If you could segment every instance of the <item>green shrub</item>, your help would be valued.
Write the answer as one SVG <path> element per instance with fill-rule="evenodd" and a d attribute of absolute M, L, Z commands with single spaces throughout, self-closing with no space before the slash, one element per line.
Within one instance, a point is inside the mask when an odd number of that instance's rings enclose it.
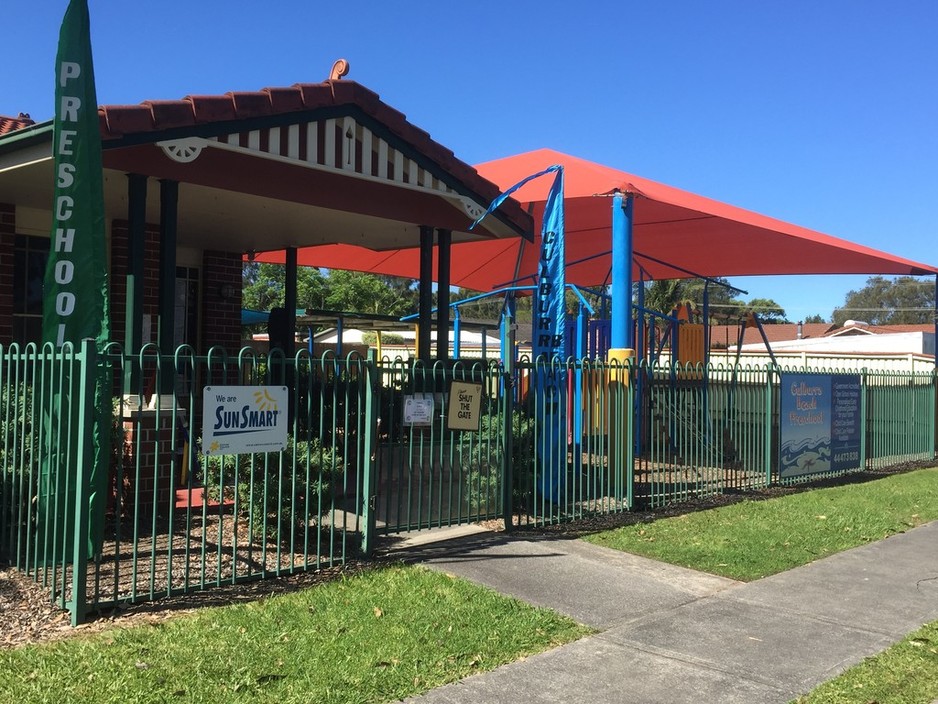
<path fill-rule="evenodd" d="M 400 345 L 405 343 L 405 339 L 404 336 L 398 333 L 384 332 L 382 335 L 382 344 L 393 345 Z M 377 332 L 364 332 L 362 335 L 362 343 L 373 346 L 377 343 Z"/>
<path fill-rule="evenodd" d="M 478 438 L 469 438 L 476 433 L 463 433 L 463 442 L 473 442 L 468 471 L 464 472 L 464 490 L 472 513 L 492 514 L 501 503 L 500 479 L 503 473 L 502 459 L 505 445 L 503 419 L 500 414 L 482 416 Z M 512 472 L 512 498 L 514 511 L 527 510 L 533 495 L 534 457 L 534 420 L 524 410 L 515 410 L 512 419 L 512 434 L 513 438 L 511 462 Z"/>
<path fill-rule="evenodd" d="M 12 473 L 19 468 L 28 468 L 34 451 L 34 440 L 38 438 L 32 433 L 36 419 L 33 411 L 32 390 L 29 385 L 5 385 L 0 393 L 0 467 Z"/>
<path fill-rule="evenodd" d="M 294 531 L 301 531 L 330 510 L 332 506 L 335 486 L 340 479 L 343 469 L 342 459 L 333 448 L 323 446 L 318 439 L 294 442 L 291 436 L 284 452 L 229 455 L 206 457 L 200 453 L 199 460 L 204 470 L 204 485 L 209 498 L 216 501 L 234 501 L 239 518 L 248 519 L 252 536 L 259 539 L 288 540 Z"/>

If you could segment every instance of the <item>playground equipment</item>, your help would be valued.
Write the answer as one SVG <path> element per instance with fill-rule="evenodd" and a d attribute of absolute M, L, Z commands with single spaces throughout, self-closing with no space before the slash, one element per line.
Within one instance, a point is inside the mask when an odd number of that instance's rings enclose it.
<path fill-rule="evenodd" d="M 636 454 L 640 455 L 656 415 L 669 418 L 672 452 L 679 453 L 676 438 L 693 438 L 698 441 L 715 433 L 709 421 L 706 368 L 709 361 L 709 327 L 706 316 L 685 302 L 666 315 L 644 307 L 644 280 L 639 287 L 638 303 L 632 306 L 629 321 L 637 351 L 629 362 L 634 393 L 634 426 L 632 435 Z M 566 315 L 564 358 L 556 363 L 566 364 L 563 399 L 569 444 L 575 457 L 581 439 L 585 434 L 609 431 L 584 423 L 584 413 L 574 411 L 588 403 L 590 379 L 585 379 L 582 361 L 604 364 L 610 358 L 612 318 L 609 314 L 611 298 L 605 291 L 589 289 L 567 283 L 568 304 L 575 305 L 575 311 Z M 500 297 L 503 303 L 499 324 L 501 344 L 500 359 L 513 379 L 520 348 L 516 339 L 516 296 L 536 293 L 536 286 L 513 285 L 501 288 L 451 303 L 454 336 L 453 357 L 460 357 L 461 308 L 492 297 Z M 661 363 L 665 358 L 683 371 L 677 372 L 674 366 L 668 380 L 671 392 L 666 403 L 671 407 L 657 410 L 652 403 L 652 385 L 662 383 L 654 372 L 664 368 Z M 519 375 L 514 386 L 515 402 L 523 402 L 532 387 L 530 379 Z M 722 282 L 705 278 L 704 310 L 708 310 L 709 288 L 710 284 L 725 286 Z M 691 406 L 678 398 L 681 394 L 694 397 L 697 401 Z M 746 292 L 730 287 L 735 292 Z"/>

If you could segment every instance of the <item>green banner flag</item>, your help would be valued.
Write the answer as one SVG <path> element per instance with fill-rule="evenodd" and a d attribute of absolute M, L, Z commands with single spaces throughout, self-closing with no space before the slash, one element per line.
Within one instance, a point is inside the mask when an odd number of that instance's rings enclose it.
<path fill-rule="evenodd" d="M 70 0 L 62 25 L 56 61 L 55 110 L 53 148 L 55 180 L 50 256 L 45 275 L 44 297 L 43 340 L 59 347 L 68 341 L 77 346 L 80 339 L 92 337 L 102 346 L 108 339 L 106 262 L 101 145 L 91 50 L 89 13 L 86 0 Z"/>
<path fill-rule="evenodd" d="M 79 408 L 91 400 L 82 398 L 79 369 L 72 362 L 84 339 L 93 339 L 100 354 L 109 338 L 106 245 L 101 142 L 93 70 L 87 0 L 70 0 L 61 28 L 55 67 L 55 112 L 53 136 L 54 190 L 50 254 L 44 279 L 43 332 L 44 348 L 54 347 L 56 353 L 48 363 L 61 370 L 61 384 L 43 402 L 43 436 L 47 438 L 48 450 L 41 462 L 40 518 L 47 532 L 42 542 L 46 562 L 70 562 L 86 549 L 89 557 L 101 545 L 112 420 L 108 367 L 96 357 L 79 359 L 81 365 L 94 364 L 94 410 L 91 424 L 80 422 Z M 85 438 L 91 438 L 93 449 L 91 458 L 83 453 Z"/>

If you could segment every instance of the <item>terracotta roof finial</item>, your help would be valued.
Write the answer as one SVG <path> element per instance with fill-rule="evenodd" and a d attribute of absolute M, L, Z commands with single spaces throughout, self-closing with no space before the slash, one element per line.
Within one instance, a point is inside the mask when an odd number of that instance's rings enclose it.
<path fill-rule="evenodd" d="M 333 81 L 338 80 L 347 75 L 350 67 L 348 61 L 340 58 L 334 63 L 330 73 L 329 80 Z"/>

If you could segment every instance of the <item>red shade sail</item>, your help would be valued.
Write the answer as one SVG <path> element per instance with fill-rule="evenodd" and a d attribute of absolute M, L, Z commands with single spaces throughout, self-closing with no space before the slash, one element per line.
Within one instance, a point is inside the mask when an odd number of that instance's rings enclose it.
<path fill-rule="evenodd" d="M 723 276 L 801 274 L 870 274 L 925 275 L 938 273 L 937 268 L 846 241 L 548 149 L 542 149 L 477 165 L 479 174 L 505 189 L 554 163 L 565 166 L 566 280 L 586 287 L 608 283 L 611 258 L 611 194 L 617 190 L 634 196 L 633 233 L 633 274 L 637 278 L 642 268 L 653 279 L 683 278 L 694 275 Z M 453 244 L 451 285 L 485 291 L 515 282 L 529 283 L 536 270 L 539 240 L 533 244 L 517 239 Z M 419 252 L 416 248 L 379 252 L 351 245 L 327 245 L 299 250 L 299 264 L 417 278 L 419 270 Z M 534 214 L 535 232 L 539 233 L 550 179 L 536 179 L 512 195 Z M 282 252 L 257 256 L 260 261 L 283 261 Z"/>

